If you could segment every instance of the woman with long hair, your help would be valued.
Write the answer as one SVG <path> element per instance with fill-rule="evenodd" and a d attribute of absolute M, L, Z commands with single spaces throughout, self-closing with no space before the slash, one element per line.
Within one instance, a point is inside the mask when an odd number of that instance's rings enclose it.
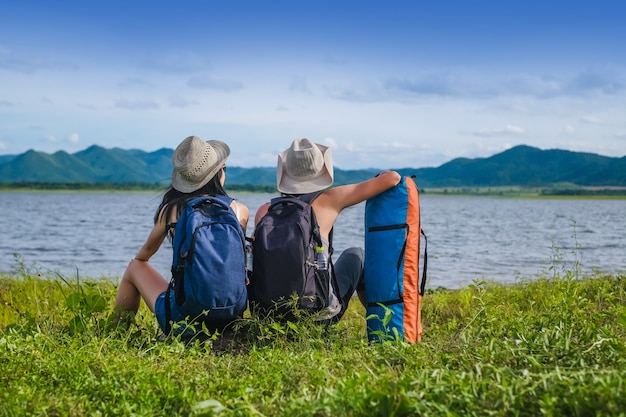
<path fill-rule="evenodd" d="M 188 201 L 201 196 L 227 196 L 224 186 L 226 171 L 225 163 L 230 153 L 229 147 L 223 142 L 214 140 L 204 141 L 196 136 L 190 136 L 183 140 L 176 149 L 173 155 L 172 183 L 165 193 L 154 217 L 154 226 L 144 244 L 130 262 L 120 282 L 115 301 L 115 309 L 118 319 L 126 312 L 136 313 L 139 309 L 141 297 L 155 315 L 162 330 L 166 330 L 165 296 L 169 283 L 148 261 L 156 253 L 166 237 L 173 239 L 174 229 L 179 216 Z M 236 215 L 243 230 L 245 232 L 249 215 L 249 209 L 240 202 L 233 200 L 230 205 Z M 212 323 L 214 328 L 221 329 L 226 323 Z M 181 320 L 185 317 L 172 317 L 173 321 Z"/>

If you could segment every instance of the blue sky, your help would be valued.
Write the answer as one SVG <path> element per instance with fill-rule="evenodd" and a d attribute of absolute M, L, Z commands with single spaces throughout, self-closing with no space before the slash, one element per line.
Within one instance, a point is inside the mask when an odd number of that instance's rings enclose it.
<path fill-rule="evenodd" d="M 33 149 L 50 153 L 62 150 L 72 153 L 94 145 L 151 151 L 164 147 L 173 148 L 188 134 L 228 142 L 232 151 L 229 163 L 236 166 L 275 166 L 277 153 L 288 147 L 292 139 L 305 137 L 332 147 L 335 165 L 345 169 L 437 166 L 456 157 L 487 157 L 519 144 L 620 156 L 626 153 L 626 2 L 616 1 L 342 1 L 127 1 L 24 1 L 0 2 L 0 154 L 17 154 Z"/>

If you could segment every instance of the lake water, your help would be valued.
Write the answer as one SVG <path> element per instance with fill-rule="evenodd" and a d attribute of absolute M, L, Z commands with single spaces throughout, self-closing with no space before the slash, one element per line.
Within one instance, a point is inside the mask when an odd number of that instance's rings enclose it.
<path fill-rule="evenodd" d="M 577 260 L 584 271 L 622 272 L 626 270 L 626 200 L 593 200 L 525 199 L 421 195 L 423 228 L 428 236 L 428 287 L 458 288 L 479 279 L 513 282 L 520 278 L 532 278 L 540 274 L 552 274 L 548 269 L 556 260 L 559 271 L 562 267 L 571 268 Z M 161 197 L 158 193 L 130 193 L 0 192 L 0 272 L 14 271 L 18 265 L 13 256 L 16 252 L 31 271 L 52 274 L 59 273 L 66 277 L 119 277 L 144 241 L 152 226 L 152 217 Z M 340 216 L 335 227 L 335 261 L 343 249 L 352 246 L 363 246 L 363 219 L 364 203 L 347 209 Z M 152 260 L 153 265 L 168 278 L 171 261 L 171 245 L 166 242 Z M 249 207 L 252 213 L 272 196 L 267 194 L 233 194 Z M 253 230 L 250 223 L 247 235 Z"/>

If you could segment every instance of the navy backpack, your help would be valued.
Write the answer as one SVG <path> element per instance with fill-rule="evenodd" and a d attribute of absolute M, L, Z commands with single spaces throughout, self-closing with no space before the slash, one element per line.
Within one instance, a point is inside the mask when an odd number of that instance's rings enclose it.
<path fill-rule="evenodd" d="M 174 233 L 173 248 L 172 278 L 166 294 L 165 304 L 167 333 L 171 330 L 172 320 L 214 320 L 222 322 L 241 317 L 247 306 L 245 234 L 234 212 L 230 206 L 233 199 L 226 196 L 203 196 L 189 201 L 178 219 Z M 171 293 L 182 317 L 171 317 Z"/>

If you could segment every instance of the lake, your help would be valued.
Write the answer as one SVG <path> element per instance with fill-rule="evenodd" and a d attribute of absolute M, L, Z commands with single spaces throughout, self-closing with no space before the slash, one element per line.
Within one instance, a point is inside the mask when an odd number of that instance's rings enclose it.
<path fill-rule="evenodd" d="M 553 274 L 549 267 L 572 269 L 577 261 L 583 271 L 622 272 L 626 270 L 626 200 L 564 199 L 524 199 L 489 197 L 421 195 L 422 226 L 428 237 L 428 287 L 457 288 L 482 279 L 512 283 L 521 278 L 532 278 L 540 274 Z M 18 254 L 28 269 L 45 275 L 58 273 L 71 280 L 74 276 L 117 279 L 145 240 L 152 226 L 152 218 L 161 198 L 159 193 L 0 192 L 0 225 L 3 231 L 0 241 L 0 272 L 12 272 L 19 266 L 13 255 Z M 363 246 L 363 219 L 364 203 L 347 209 L 340 215 L 335 227 L 335 261 L 343 249 L 352 246 Z M 152 260 L 152 264 L 168 278 L 171 261 L 171 245 L 166 242 Z M 266 194 L 232 194 L 250 208 L 252 217 L 257 208 L 273 196 Z M 252 233 L 252 220 L 246 234 Z"/>

